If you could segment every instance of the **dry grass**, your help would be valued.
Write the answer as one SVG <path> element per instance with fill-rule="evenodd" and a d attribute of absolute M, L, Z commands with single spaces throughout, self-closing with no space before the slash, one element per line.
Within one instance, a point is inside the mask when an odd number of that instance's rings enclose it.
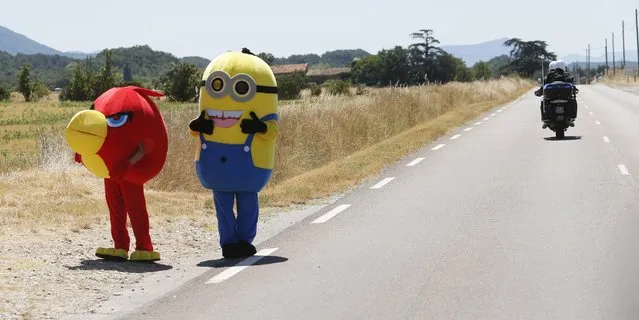
<path fill-rule="evenodd" d="M 639 84 L 639 80 L 636 76 L 636 70 L 634 73 L 633 71 L 617 69 L 614 76 L 612 70 L 609 70 L 609 74 L 603 78 L 600 82 L 605 84 L 628 85 L 635 86 Z M 627 72 L 631 72 L 633 74 L 627 74 Z"/>
<path fill-rule="evenodd" d="M 511 100 L 534 86 L 532 82 L 516 79 L 502 79 L 483 83 L 453 83 L 443 86 L 373 89 L 366 95 L 353 97 L 323 96 L 281 103 L 281 134 L 278 140 L 275 171 L 271 182 L 260 195 L 263 207 L 283 206 L 300 203 L 344 190 L 379 172 L 382 168 L 444 133 L 494 106 Z M 71 163 L 71 154 L 63 138 L 62 129 L 72 114 L 87 107 L 82 103 L 62 105 L 58 102 L 43 102 L 36 104 L 13 102 L 0 108 L 5 115 L 11 112 L 12 118 L 0 117 L 0 121 L 20 119 L 16 125 L 0 125 L 0 130 L 24 132 L 24 138 L 12 140 L 20 142 L 21 147 L 7 147 L 7 139 L 0 140 L 6 156 L 0 156 L 0 173 L 5 172 L 0 178 L 0 228 L 21 225 L 72 225 L 76 228 L 87 228 L 96 223 L 104 224 L 107 217 L 102 190 L 102 182 Z M 201 187 L 195 175 L 193 162 L 197 141 L 187 133 L 187 123 L 198 114 L 196 104 L 175 104 L 160 102 L 167 123 L 170 139 L 169 157 L 162 173 L 147 186 L 149 208 L 154 224 L 176 217 L 191 217 L 214 214 L 210 194 Z M 31 125 L 37 118 L 49 124 L 36 130 Z M 34 115 L 32 119 L 24 114 Z"/>

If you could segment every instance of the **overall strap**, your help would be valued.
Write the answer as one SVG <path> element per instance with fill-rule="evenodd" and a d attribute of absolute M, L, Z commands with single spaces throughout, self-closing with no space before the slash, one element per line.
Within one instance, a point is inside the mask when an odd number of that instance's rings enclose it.
<path fill-rule="evenodd" d="M 270 113 L 259 119 L 264 122 L 272 120 L 274 120 L 278 121 L 279 119 L 278 114 L 276 113 Z M 251 151 L 250 150 L 250 146 L 253 140 L 255 134 L 249 134 L 246 139 L 244 144 L 244 148 L 245 152 Z"/>

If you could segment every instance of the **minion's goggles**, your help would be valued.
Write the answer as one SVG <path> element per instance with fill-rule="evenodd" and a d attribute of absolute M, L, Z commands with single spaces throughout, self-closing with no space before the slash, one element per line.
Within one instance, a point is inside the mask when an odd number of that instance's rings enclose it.
<path fill-rule="evenodd" d="M 258 93 L 277 94 L 278 92 L 277 87 L 265 86 L 257 85 L 254 79 L 247 74 L 238 74 L 231 78 L 226 72 L 220 71 L 215 71 L 210 74 L 206 80 L 202 80 L 201 85 L 205 87 L 208 93 L 215 98 L 222 98 L 229 94 L 232 99 L 238 102 L 246 102 L 250 100 Z"/>

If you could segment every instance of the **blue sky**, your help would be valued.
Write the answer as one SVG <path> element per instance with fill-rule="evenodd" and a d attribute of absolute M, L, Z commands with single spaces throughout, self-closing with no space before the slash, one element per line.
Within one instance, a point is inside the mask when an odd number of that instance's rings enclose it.
<path fill-rule="evenodd" d="M 0 12 L 0 24 L 42 43 L 62 51 L 96 51 L 104 48 L 147 44 L 156 49 L 170 52 L 178 56 L 197 55 L 210 58 L 226 50 L 237 50 L 245 46 L 256 52 L 271 52 L 277 56 L 286 56 L 296 53 L 322 53 L 328 50 L 359 48 L 375 53 L 379 49 L 412 43 L 408 33 L 423 28 L 433 29 L 437 38 L 445 45 L 477 43 L 503 37 L 517 37 L 527 40 L 546 40 L 554 51 L 562 55 L 574 53 L 583 54 L 589 42 L 593 45 L 592 56 L 603 54 L 604 38 L 616 32 L 616 44 L 621 47 L 621 19 L 626 20 L 626 47 L 630 49 L 636 48 L 634 28 L 634 9 L 639 7 L 637 0 L 584 0 L 520 2 L 501 0 L 475 1 L 471 0 L 443 1 L 420 0 L 367 1 L 357 0 L 329 0 L 309 2 L 286 0 L 257 1 L 251 0 L 206 1 L 202 0 L 171 1 L 167 0 L 104 0 L 100 1 L 62 0 L 4 0 Z"/>

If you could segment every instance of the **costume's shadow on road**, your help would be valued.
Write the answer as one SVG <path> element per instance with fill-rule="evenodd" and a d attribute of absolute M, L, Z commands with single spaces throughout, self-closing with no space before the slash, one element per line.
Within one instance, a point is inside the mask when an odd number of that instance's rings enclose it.
<path fill-rule="evenodd" d="M 127 273 L 147 273 L 152 272 L 165 271 L 173 268 L 172 266 L 154 262 L 139 262 L 123 261 L 121 262 L 98 259 L 96 260 L 84 260 L 80 262 L 80 265 L 76 266 L 66 266 L 70 270 L 96 270 L 115 271 Z"/>
<path fill-rule="evenodd" d="M 550 137 L 544 137 L 543 139 L 547 141 L 568 141 L 581 140 L 582 138 L 582 136 L 564 136 L 564 138 L 557 138 L 554 136 Z"/>
<path fill-rule="evenodd" d="M 277 256 L 262 256 L 259 260 L 255 261 L 253 259 L 259 257 L 254 255 L 252 260 L 251 258 L 245 259 L 221 259 L 209 260 L 200 262 L 197 266 L 201 267 L 222 268 L 237 266 L 262 265 L 266 265 L 288 261 L 288 258 Z"/>

